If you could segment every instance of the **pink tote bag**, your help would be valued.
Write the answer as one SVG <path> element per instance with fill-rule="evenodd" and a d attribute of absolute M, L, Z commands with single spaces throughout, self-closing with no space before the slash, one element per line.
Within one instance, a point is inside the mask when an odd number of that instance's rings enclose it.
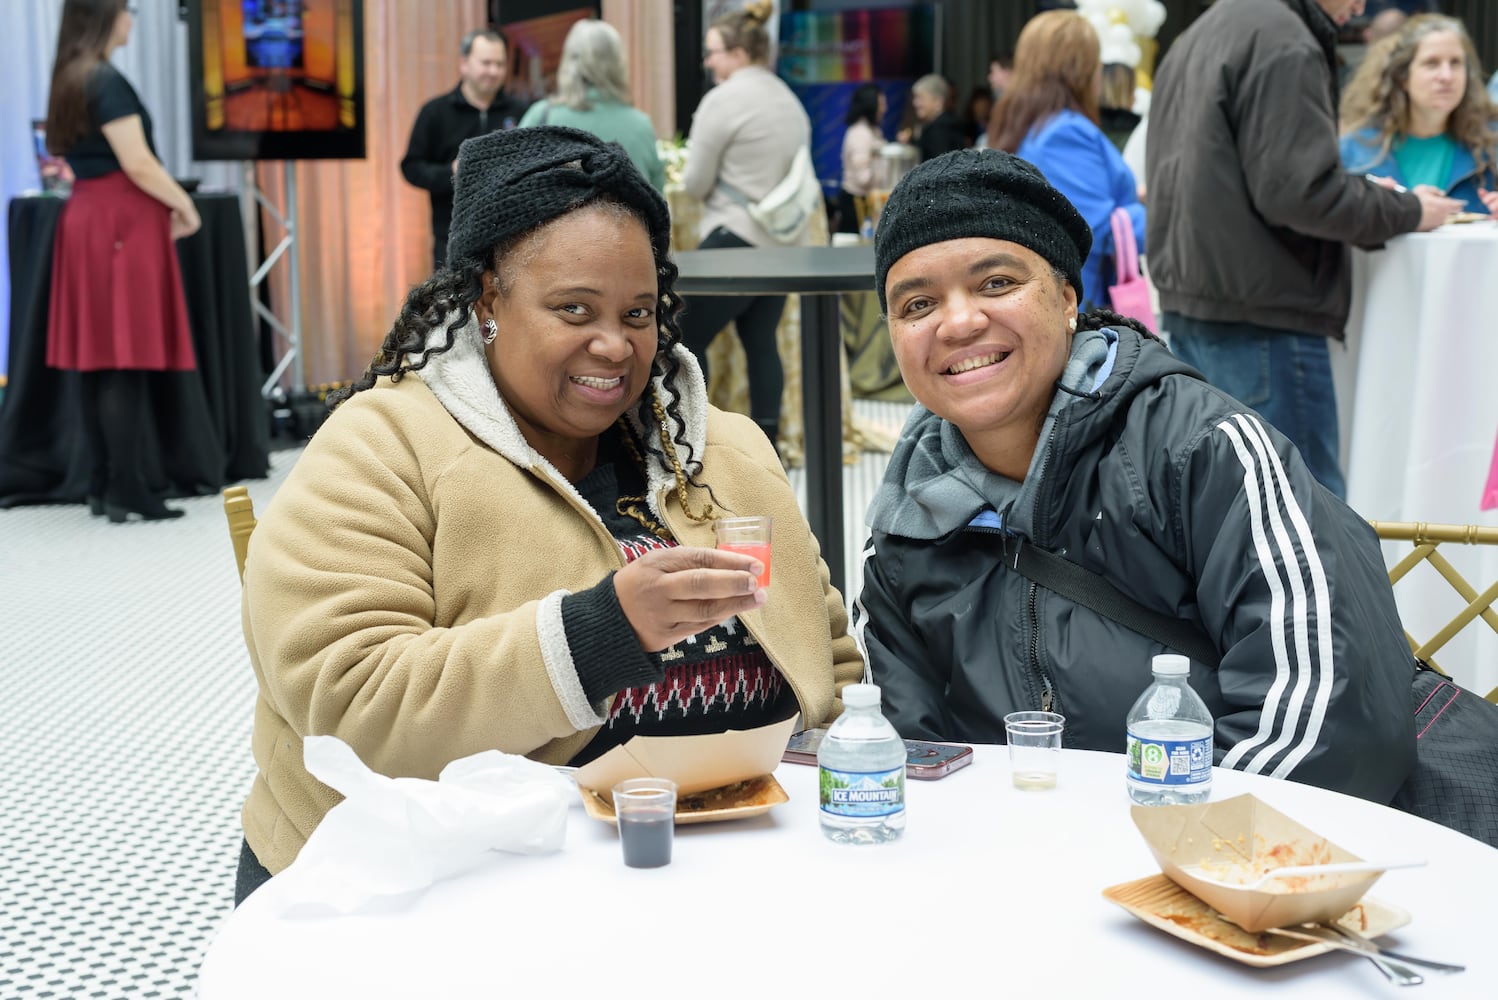
<path fill-rule="evenodd" d="M 1153 331 L 1157 325 L 1151 303 L 1148 283 L 1141 274 L 1132 223 L 1126 208 L 1118 207 L 1113 210 L 1110 219 L 1113 241 L 1116 283 L 1109 286 L 1108 291 L 1113 310 L 1121 315 L 1137 320 Z"/>

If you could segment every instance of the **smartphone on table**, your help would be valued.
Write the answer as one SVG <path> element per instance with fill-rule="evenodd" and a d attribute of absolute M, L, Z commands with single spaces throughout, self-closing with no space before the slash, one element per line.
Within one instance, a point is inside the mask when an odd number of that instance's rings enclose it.
<path fill-rule="evenodd" d="M 942 777 L 971 763 L 973 759 L 972 746 L 916 740 L 904 740 L 907 753 L 906 776 L 911 779 L 930 780 Z M 800 731 L 791 736 L 782 759 L 787 762 L 815 765 L 817 761 L 817 750 L 827 731 L 824 727 Z"/>

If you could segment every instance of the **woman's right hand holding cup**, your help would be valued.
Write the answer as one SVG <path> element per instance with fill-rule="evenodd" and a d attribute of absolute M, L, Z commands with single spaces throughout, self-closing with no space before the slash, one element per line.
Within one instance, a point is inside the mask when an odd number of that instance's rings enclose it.
<path fill-rule="evenodd" d="M 679 547 L 647 551 L 614 575 L 615 594 L 644 651 L 656 652 L 720 623 L 732 616 L 761 607 L 767 594 L 756 579 L 763 568 L 757 558 L 730 551 L 691 547 Z"/>

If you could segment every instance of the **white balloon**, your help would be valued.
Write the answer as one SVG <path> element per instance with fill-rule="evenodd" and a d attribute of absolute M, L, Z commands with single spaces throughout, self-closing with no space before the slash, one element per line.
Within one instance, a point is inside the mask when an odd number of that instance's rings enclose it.
<path fill-rule="evenodd" d="M 1141 52 L 1133 33 L 1127 24 L 1114 23 L 1107 20 L 1105 15 L 1093 12 L 1086 15 L 1088 20 L 1099 36 L 1101 52 L 1101 62 L 1105 64 L 1122 64 L 1137 68 L 1141 58 Z"/>
<path fill-rule="evenodd" d="M 1143 38 L 1154 38 L 1168 14 L 1161 0 L 1077 0 L 1077 10 L 1092 22 L 1102 38 L 1104 34 L 1103 25 L 1112 24 L 1121 16 L 1133 34 Z"/>

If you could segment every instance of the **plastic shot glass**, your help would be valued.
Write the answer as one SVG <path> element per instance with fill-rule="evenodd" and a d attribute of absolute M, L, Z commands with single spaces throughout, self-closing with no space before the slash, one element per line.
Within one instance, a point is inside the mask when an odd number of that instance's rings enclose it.
<path fill-rule="evenodd" d="M 717 548 L 738 552 L 758 558 L 763 568 L 758 580 L 760 588 L 767 588 L 770 583 L 772 517 L 766 516 L 745 516 L 743 517 L 721 518 L 714 521 Z"/>
<path fill-rule="evenodd" d="M 626 866 L 636 868 L 654 868 L 668 865 L 671 861 L 677 786 L 669 779 L 646 777 L 624 780 L 613 787 L 612 796 Z"/>
<path fill-rule="evenodd" d="M 1010 713 L 1004 717 L 1014 787 L 1023 790 L 1039 790 L 1052 788 L 1056 786 L 1065 719 L 1061 715 L 1049 712 L 1029 711 Z"/>

